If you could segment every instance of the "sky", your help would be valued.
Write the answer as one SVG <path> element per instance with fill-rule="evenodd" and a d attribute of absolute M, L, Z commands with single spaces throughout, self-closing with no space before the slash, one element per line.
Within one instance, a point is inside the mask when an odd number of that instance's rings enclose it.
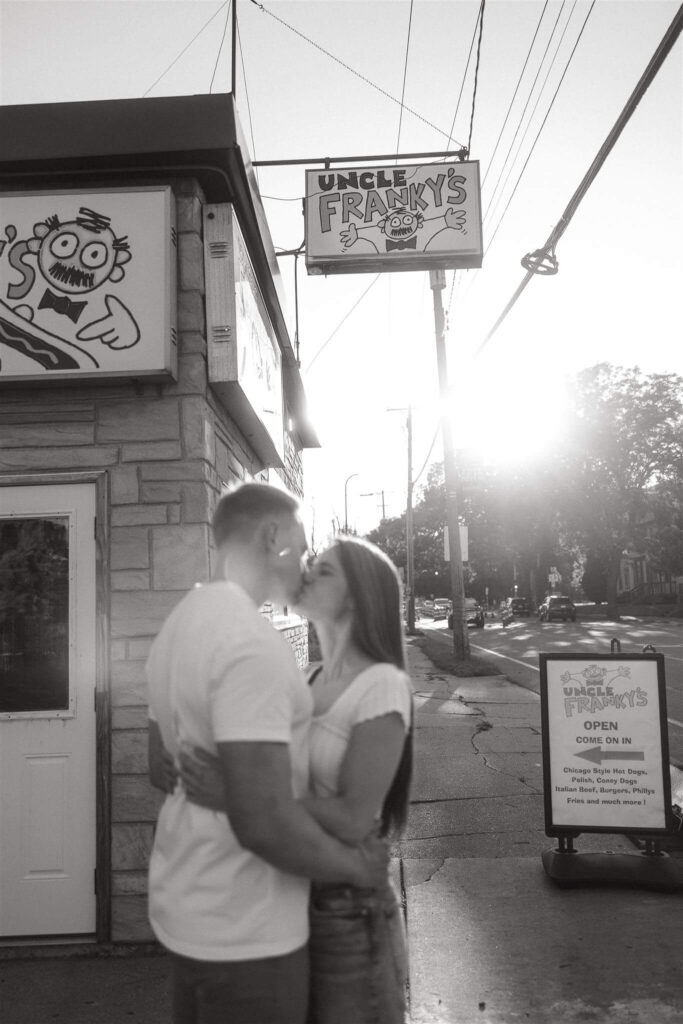
<path fill-rule="evenodd" d="M 566 379 L 583 368 L 603 361 L 653 372 L 683 373 L 680 302 L 683 261 L 683 41 L 677 43 L 584 198 L 557 247 L 558 275 L 535 277 L 492 339 L 479 348 L 524 276 L 520 258 L 545 243 L 638 82 L 679 7 L 672 0 L 486 0 L 475 89 L 477 0 L 237 0 L 238 32 L 236 102 L 253 161 L 310 159 L 314 169 L 324 158 L 455 151 L 471 139 L 470 158 L 481 162 L 484 256 L 481 270 L 446 272 L 447 346 L 450 387 L 449 407 L 455 446 L 513 460 L 552 452 L 553 440 L 562 429 Z M 305 453 L 306 513 L 317 542 L 338 523 L 364 532 L 405 508 L 407 475 L 406 407 L 413 406 L 413 473 L 418 489 L 441 454 L 433 300 L 427 272 L 307 276 L 303 258 L 298 261 L 300 358 L 310 417 L 322 447 Z M 218 0 L 0 0 L 0 104 L 16 104 L 226 92 L 232 87 L 229 7 Z M 260 191 L 276 249 L 295 249 L 305 239 L 302 211 L 306 167 L 283 164 L 258 170 Z M 288 321 L 294 334 L 294 258 L 279 258 L 288 301 Z"/>

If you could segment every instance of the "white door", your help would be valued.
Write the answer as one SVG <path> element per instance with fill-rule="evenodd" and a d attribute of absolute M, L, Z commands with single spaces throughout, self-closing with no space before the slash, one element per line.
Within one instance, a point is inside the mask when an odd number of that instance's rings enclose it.
<path fill-rule="evenodd" d="M 95 484 L 63 484 L 40 486 L 0 487 L 0 937 L 90 934 L 95 931 L 96 800 L 95 649 L 96 626 L 95 495 Z"/>

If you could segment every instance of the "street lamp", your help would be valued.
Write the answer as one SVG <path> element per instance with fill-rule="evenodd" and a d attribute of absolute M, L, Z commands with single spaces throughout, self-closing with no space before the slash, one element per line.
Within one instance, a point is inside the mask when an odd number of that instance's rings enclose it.
<path fill-rule="evenodd" d="M 346 478 L 344 488 L 344 509 L 345 513 L 344 522 L 344 532 L 348 534 L 348 499 L 347 492 L 348 484 L 351 479 L 360 475 L 360 474 L 356 472 L 351 474 Z"/>

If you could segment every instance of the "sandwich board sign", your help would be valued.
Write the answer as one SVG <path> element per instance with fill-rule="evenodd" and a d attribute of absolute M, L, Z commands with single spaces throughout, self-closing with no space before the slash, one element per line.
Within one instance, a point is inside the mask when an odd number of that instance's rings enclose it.
<path fill-rule="evenodd" d="M 545 821 L 547 836 L 599 832 L 658 835 L 671 832 L 674 826 L 669 770 L 664 661 L 662 654 L 622 654 L 589 656 L 582 654 L 540 654 Z"/>

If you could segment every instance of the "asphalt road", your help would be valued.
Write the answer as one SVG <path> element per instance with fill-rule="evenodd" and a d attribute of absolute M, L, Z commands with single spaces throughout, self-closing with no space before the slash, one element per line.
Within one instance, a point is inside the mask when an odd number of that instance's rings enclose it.
<path fill-rule="evenodd" d="M 610 653 L 612 639 L 619 639 L 622 653 L 640 653 L 647 644 L 653 645 L 656 651 L 664 655 L 667 692 L 667 714 L 671 763 L 683 769 L 683 620 L 637 619 L 625 616 L 620 622 L 590 621 L 540 623 L 535 617 L 515 619 L 503 629 L 499 620 L 487 619 L 484 629 L 470 629 L 471 652 L 490 658 L 510 680 L 537 693 L 540 689 L 539 653 Z M 445 622 L 422 619 L 419 628 L 429 629 L 440 635 L 446 645 L 453 643 Z"/>

